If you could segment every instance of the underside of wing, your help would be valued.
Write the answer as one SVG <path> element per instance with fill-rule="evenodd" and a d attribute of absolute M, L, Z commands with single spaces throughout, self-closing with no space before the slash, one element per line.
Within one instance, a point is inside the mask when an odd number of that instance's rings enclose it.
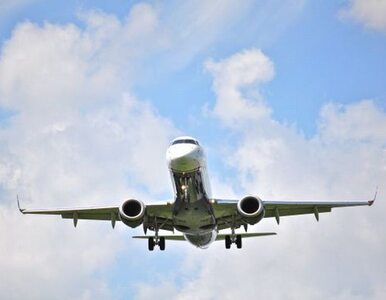
<path fill-rule="evenodd" d="M 151 230 L 155 230 L 156 227 L 163 230 L 174 231 L 173 220 L 173 205 L 168 202 L 166 203 L 158 204 L 151 204 L 146 206 L 146 219 L 144 220 L 145 224 L 144 223 L 145 227 Z"/>
<path fill-rule="evenodd" d="M 316 219 L 319 220 L 319 213 L 323 213 L 330 212 L 334 208 L 346 207 L 363 206 L 372 206 L 374 199 L 369 201 L 308 201 L 264 201 L 265 213 L 265 218 L 271 217 L 275 217 L 278 224 L 280 221 L 280 217 L 285 216 L 297 215 L 308 214 L 314 214 Z"/>
<path fill-rule="evenodd" d="M 287 216 L 309 214 L 314 214 L 317 220 L 319 220 L 319 213 L 331 212 L 333 208 L 343 207 L 366 206 L 370 206 L 374 203 L 376 194 L 372 200 L 346 201 L 262 201 L 265 213 L 264 218 L 275 217 L 278 224 L 281 216 Z M 219 230 L 231 227 L 237 228 L 248 223 L 249 222 L 238 213 L 238 209 L 237 207 L 239 200 L 226 200 L 214 199 L 212 207 L 217 221 Z"/>
<path fill-rule="evenodd" d="M 104 207 L 98 207 L 76 208 L 67 208 L 45 209 L 21 209 L 19 206 L 19 210 L 24 214 L 32 214 L 55 215 L 59 215 L 63 218 L 68 219 L 74 219 L 74 226 L 76 226 L 79 219 L 111 221 L 114 228 L 115 224 L 115 221 L 120 220 L 119 215 L 119 207 L 115 206 L 106 206 Z"/>
<path fill-rule="evenodd" d="M 113 228 L 116 222 L 121 220 L 119 209 L 119 206 L 88 207 L 78 208 L 66 208 L 44 209 L 21 209 L 18 201 L 19 209 L 21 213 L 26 214 L 55 215 L 59 215 L 63 218 L 68 219 L 73 219 L 74 225 L 75 227 L 79 219 L 92 220 L 98 220 L 111 221 Z M 157 203 L 146 205 L 145 212 L 143 219 L 139 219 L 138 224 L 144 223 L 145 227 L 154 230 L 155 228 L 167 230 L 173 230 L 172 215 L 172 205 L 169 203 Z"/>

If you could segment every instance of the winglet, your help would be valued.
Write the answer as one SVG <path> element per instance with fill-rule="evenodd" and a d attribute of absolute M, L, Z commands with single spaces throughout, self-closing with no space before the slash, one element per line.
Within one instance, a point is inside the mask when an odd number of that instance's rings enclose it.
<path fill-rule="evenodd" d="M 372 200 L 368 201 L 368 205 L 371 206 L 373 205 L 376 199 L 378 191 L 378 186 L 377 186 L 375 194 Z"/>
<path fill-rule="evenodd" d="M 23 213 L 25 209 L 21 209 L 20 206 L 19 198 L 17 194 L 17 202 L 18 208 L 21 213 Z"/>

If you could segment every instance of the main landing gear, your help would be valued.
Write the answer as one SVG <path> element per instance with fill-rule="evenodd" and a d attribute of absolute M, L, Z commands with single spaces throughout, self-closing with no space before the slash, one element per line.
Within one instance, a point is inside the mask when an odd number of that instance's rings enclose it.
<path fill-rule="evenodd" d="M 238 249 L 242 248 L 242 239 L 241 235 L 237 235 L 236 236 L 234 227 L 232 227 L 231 230 L 232 231 L 231 235 L 226 235 L 225 238 L 225 245 L 226 249 L 230 249 L 232 243 L 235 243 Z"/>
<path fill-rule="evenodd" d="M 154 223 L 155 223 L 154 227 L 155 235 L 154 237 L 149 237 L 148 240 L 148 250 L 153 252 L 155 244 L 156 245 L 158 245 L 161 251 L 164 251 L 165 249 L 165 237 L 159 237 L 158 232 L 159 234 L 159 229 L 160 227 L 161 229 L 163 224 L 159 227 L 157 221 L 156 217 Z"/>
<path fill-rule="evenodd" d="M 241 235 L 236 235 L 230 236 L 232 235 L 226 235 L 225 238 L 225 245 L 226 249 L 230 249 L 232 243 L 235 243 L 238 249 L 242 248 L 242 240 Z"/>
<path fill-rule="evenodd" d="M 165 238 L 163 237 L 159 237 L 158 239 L 153 237 L 149 237 L 148 240 L 148 247 L 149 251 L 153 251 L 155 245 L 158 245 L 161 251 L 164 251 L 165 249 Z"/>

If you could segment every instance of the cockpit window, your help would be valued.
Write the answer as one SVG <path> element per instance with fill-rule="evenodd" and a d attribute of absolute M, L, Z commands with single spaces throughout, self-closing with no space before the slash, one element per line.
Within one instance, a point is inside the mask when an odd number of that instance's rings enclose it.
<path fill-rule="evenodd" d="M 178 140 L 175 140 L 172 144 L 172 145 L 179 144 L 192 144 L 199 145 L 199 144 L 196 140 L 190 139 L 182 139 Z"/>

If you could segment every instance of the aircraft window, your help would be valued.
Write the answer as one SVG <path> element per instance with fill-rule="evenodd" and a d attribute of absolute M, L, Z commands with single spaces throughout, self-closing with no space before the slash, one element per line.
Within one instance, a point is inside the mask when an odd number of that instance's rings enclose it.
<path fill-rule="evenodd" d="M 180 139 L 182 140 L 177 140 L 172 143 L 172 145 L 185 143 L 186 145 L 186 143 L 191 144 L 199 145 L 200 144 L 196 141 L 192 139 Z"/>

